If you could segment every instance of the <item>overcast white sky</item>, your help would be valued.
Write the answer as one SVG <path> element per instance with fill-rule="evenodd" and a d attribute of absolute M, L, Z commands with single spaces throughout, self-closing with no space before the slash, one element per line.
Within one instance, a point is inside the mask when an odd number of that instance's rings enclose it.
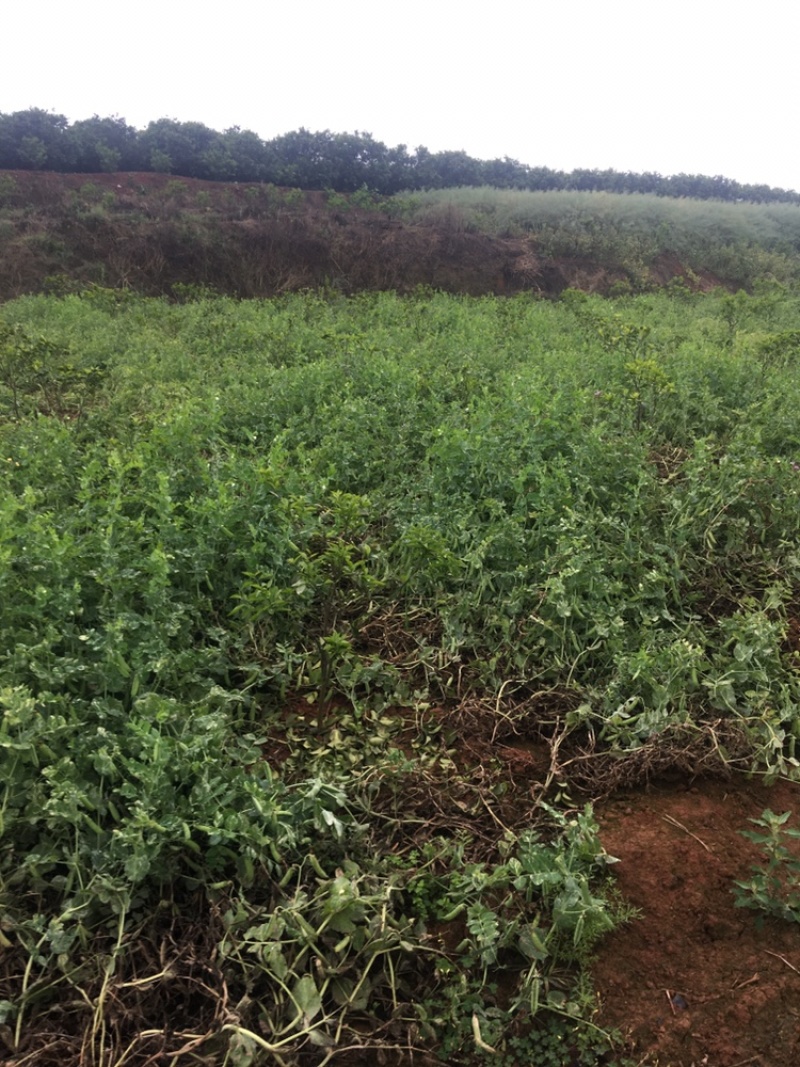
<path fill-rule="evenodd" d="M 790 0 L 766 0 L 746 5 L 740 0 L 458 0 L 230 0 L 214 4 L 197 0 L 142 0 L 124 5 L 102 0 L 9 0 L 3 11 L 4 54 L 0 74 L 0 112 L 42 107 L 76 119 L 117 114 L 138 128 L 159 117 L 201 121 L 218 130 L 238 124 L 267 138 L 296 129 L 368 132 L 387 144 L 463 150 L 481 159 L 507 155 L 533 165 L 721 175 L 741 181 L 800 189 L 800 149 L 797 134 L 800 94 L 796 57 L 800 12 Z"/>

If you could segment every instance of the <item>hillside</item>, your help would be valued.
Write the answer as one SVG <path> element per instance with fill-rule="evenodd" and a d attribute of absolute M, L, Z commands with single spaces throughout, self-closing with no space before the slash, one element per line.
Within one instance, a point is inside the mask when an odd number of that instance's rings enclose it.
<path fill-rule="evenodd" d="M 0 301 L 28 293 L 77 291 L 90 285 L 130 289 L 148 295 L 173 295 L 184 285 L 242 297 L 262 297 L 324 286 L 346 294 L 366 290 L 411 291 L 420 286 L 469 295 L 532 293 L 552 296 L 568 288 L 618 294 L 674 284 L 702 290 L 717 285 L 749 289 L 762 278 L 788 283 L 800 276 L 800 207 L 790 204 L 743 204 L 669 199 L 635 194 L 561 192 L 539 193 L 479 189 L 442 191 L 380 198 L 363 191 L 351 195 L 283 189 L 268 184 L 211 182 L 152 173 L 86 174 L 0 171 Z"/>
<path fill-rule="evenodd" d="M 384 198 L 133 173 L 82 175 L 0 172 L 0 1047 L 8 1067 L 373 1067 L 528 1067 L 796 1067 L 800 1054 L 796 1010 L 800 954 L 800 833 L 790 819 L 798 805 L 800 716 L 800 209 L 790 204 L 723 203 L 598 192 L 453 189 Z"/>

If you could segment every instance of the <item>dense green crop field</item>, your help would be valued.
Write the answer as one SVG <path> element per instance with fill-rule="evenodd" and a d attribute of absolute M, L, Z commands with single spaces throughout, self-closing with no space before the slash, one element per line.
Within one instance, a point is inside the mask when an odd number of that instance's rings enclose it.
<path fill-rule="evenodd" d="M 607 301 L 568 291 L 560 301 L 305 294 L 260 303 L 208 298 L 180 305 L 96 289 L 80 296 L 23 298 L 0 309 L 0 812 L 0 942 L 0 1040 L 6 1062 L 87 1064 L 373 1062 L 378 1050 L 434 1049 L 446 1063 L 477 1063 L 491 1045 L 496 1063 L 593 1063 L 614 1041 L 590 1025 L 595 1003 L 583 967 L 595 940 L 622 918 L 587 797 L 670 767 L 718 766 L 796 777 L 800 695 L 795 627 L 800 616 L 800 299 L 775 286 L 752 296 L 679 292 Z M 550 747 L 550 768 L 525 796 L 492 768 L 492 745 L 519 735 Z M 486 760 L 469 763 L 465 745 L 480 738 Z"/>

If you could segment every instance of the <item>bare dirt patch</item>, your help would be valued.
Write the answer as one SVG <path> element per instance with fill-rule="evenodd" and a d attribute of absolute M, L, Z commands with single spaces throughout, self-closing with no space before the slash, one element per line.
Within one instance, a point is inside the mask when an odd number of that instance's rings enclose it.
<path fill-rule="evenodd" d="M 655 786 L 650 791 L 616 795 L 598 811 L 603 842 L 608 851 L 621 860 L 615 870 L 620 890 L 628 901 L 641 910 L 641 917 L 612 934 L 601 946 L 593 971 L 603 1005 L 600 1024 L 627 1033 L 637 1062 L 675 1067 L 793 1067 L 800 1062 L 800 926 L 768 918 L 760 923 L 757 912 L 734 907 L 733 885 L 759 860 L 758 848 L 739 834 L 766 808 L 779 812 L 797 809 L 798 786 L 782 782 L 771 788 L 739 779 Z"/>

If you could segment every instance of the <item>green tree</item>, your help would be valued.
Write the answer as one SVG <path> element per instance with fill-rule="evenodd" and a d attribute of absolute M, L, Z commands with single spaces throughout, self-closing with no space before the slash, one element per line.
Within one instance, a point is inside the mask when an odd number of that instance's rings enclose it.
<path fill-rule="evenodd" d="M 163 170 L 167 158 L 170 172 L 191 177 L 202 177 L 202 155 L 212 147 L 220 135 L 200 122 L 183 122 L 167 118 L 163 118 L 150 123 L 140 136 L 142 146 L 154 169 Z"/>
<path fill-rule="evenodd" d="M 142 155 L 137 131 L 119 116 L 101 118 L 95 114 L 92 118 L 77 121 L 68 129 L 75 153 L 75 170 L 90 173 L 140 169 L 145 161 Z"/>
<path fill-rule="evenodd" d="M 272 144 L 264 141 L 255 132 L 234 126 L 224 132 L 221 139 L 228 157 L 233 161 L 238 180 L 251 182 L 258 181 L 276 183 L 277 156 Z"/>
<path fill-rule="evenodd" d="M 39 170 L 44 168 L 47 161 L 47 148 L 43 141 L 38 137 L 30 135 L 26 135 L 21 138 L 17 152 L 18 158 L 25 169 Z"/>
<path fill-rule="evenodd" d="M 37 108 L 0 116 L 0 167 L 11 169 L 30 169 L 71 170 L 74 164 L 72 146 L 68 133 L 68 123 L 65 116 Z"/>

